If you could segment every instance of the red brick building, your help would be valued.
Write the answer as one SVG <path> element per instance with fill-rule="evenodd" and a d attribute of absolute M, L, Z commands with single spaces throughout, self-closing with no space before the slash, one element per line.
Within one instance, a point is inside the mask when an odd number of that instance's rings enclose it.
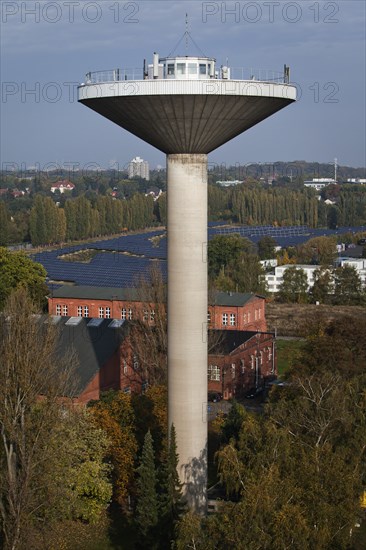
<path fill-rule="evenodd" d="M 140 368 L 139 359 L 132 348 L 129 333 L 131 325 L 129 321 L 96 318 L 90 319 L 79 317 L 58 317 L 52 317 L 59 329 L 59 354 L 64 355 L 72 350 L 77 361 L 75 377 L 75 388 L 72 397 L 74 403 L 86 403 L 91 400 L 99 399 L 100 393 L 112 389 L 130 393 L 143 391 L 149 384 Z M 210 332 L 210 348 L 208 366 L 208 389 L 222 394 L 224 398 L 239 397 L 253 387 L 259 388 L 276 378 L 276 360 L 273 334 L 245 331 L 220 330 Z"/>
<path fill-rule="evenodd" d="M 208 366 L 208 389 L 222 394 L 224 399 L 241 397 L 252 388 L 263 388 L 277 377 L 277 369 L 274 333 L 245 331 L 222 331 L 213 331 L 216 342 L 209 353 Z"/>
<path fill-rule="evenodd" d="M 149 382 L 140 367 L 138 357 L 132 348 L 129 332 L 134 321 L 143 321 L 153 325 L 160 306 L 141 300 L 141 290 L 135 289 L 107 288 L 65 285 L 53 291 L 48 300 L 49 312 L 60 326 L 60 349 L 63 354 L 73 348 L 79 362 L 77 391 L 73 399 L 75 403 L 86 403 L 90 400 L 99 398 L 100 392 L 112 389 L 128 392 L 143 391 Z M 265 316 L 265 299 L 261 296 L 250 294 L 217 292 L 208 308 L 208 325 L 209 329 L 208 389 L 222 394 L 225 399 L 239 397 L 252 388 L 261 388 L 277 376 L 274 335 L 267 332 Z"/>
<path fill-rule="evenodd" d="M 50 314 L 60 316 L 130 320 L 140 319 L 150 323 L 154 322 L 156 305 L 141 300 L 141 291 L 134 288 L 129 289 L 102 287 L 78 286 L 65 285 L 53 291 L 48 300 L 48 309 Z M 208 308 L 208 328 L 219 329 L 254 331 L 266 332 L 267 328 L 265 317 L 265 297 L 248 293 L 217 292 Z"/>

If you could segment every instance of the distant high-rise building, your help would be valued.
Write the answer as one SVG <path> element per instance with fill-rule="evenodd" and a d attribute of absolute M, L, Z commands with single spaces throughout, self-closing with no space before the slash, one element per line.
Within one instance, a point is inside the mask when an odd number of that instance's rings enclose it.
<path fill-rule="evenodd" d="M 128 168 L 128 178 L 130 179 L 136 176 L 137 176 L 144 179 L 149 180 L 149 166 L 148 162 L 137 156 L 129 163 Z"/>

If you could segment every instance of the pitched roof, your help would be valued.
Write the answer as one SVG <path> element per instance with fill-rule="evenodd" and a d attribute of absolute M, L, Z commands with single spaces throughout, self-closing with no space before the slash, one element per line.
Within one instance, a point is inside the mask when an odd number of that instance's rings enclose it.
<path fill-rule="evenodd" d="M 137 301 L 144 301 L 142 289 L 132 288 L 100 287 L 65 285 L 54 290 L 51 297 L 56 298 L 108 300 Z M 264 297 L 250 293 L 224 292 L 219 291 L 215 293 L 214 298 L 215 305 L 224 306 L 243 306 L 251 300 L 255 298 L 259 298 L 264 299 Z"/>
<path fill-rule="evenodd" d="M 62 317 L 51 316 L 56 323 L 59 330 L 59 336 L 56 354 L 62 357 L 71 352 L 75 353 L 77 361 L 76 372 L 77 376 L 75 394 L 80 395 L 94 377 L 105 364 L 114 354 L 117 350 L 127 331 L 127 323 L 122 323 L 121 329 L 111 328 L 112 319 L 98 319 L 97 326 L 93 326 L 93 320 L 88 318 Z"/>
<path fill-rule="evenodd" d="M 228 355 L 234 351 L 243 344 L 254 338 L 258 334 L 266 334 L 273 339 L 273 333 L 265 333 L 254 331 L 249 331 L 227 330 L 223 330 L 209 330 L 209 347 L 211 348 L 209 351 L 209 355 Z"/>
<path fill-rule="evenodd" d="M 135 288 L 102 287 L 65 285 L 54 290 L 52 294 L 52 298 L 65 298 L 84 299 L 107 300 L 142 301 L 141 293 L 142 292 Z"/>
<path fill-rule="evenodd" d="M 249 302 L 252 299 L 256 297 L 262 298 L 262 297 L 251 293 L 247 293 L 229 292 L 217 291 L 214 296 L 214 301 L 215 305 L 224 306 L 242 306 Z"/>

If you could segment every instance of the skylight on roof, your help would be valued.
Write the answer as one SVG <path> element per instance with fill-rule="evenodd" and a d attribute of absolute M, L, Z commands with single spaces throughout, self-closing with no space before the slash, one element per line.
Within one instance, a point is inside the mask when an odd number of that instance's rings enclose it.
<path fill-rule="evenodd" d="M 90 327 L 96 328 L 98 327 L 103 323 L 104 319 L 102 318 L 93 318 L 88 322 L 87 326 Z"/>
<path fill-rule="evenodd" d="M 123 325 L 125 321 L 120 319 L 113 319 L 109 325 L 108 324 L 108 328 L 119 328 Z"/>
<path fill-rule="evenodd" d="M 82 317 L 70 317 L 65 323 L 66 326 L 75 326 L 79 325 L 82 320 Z"/>

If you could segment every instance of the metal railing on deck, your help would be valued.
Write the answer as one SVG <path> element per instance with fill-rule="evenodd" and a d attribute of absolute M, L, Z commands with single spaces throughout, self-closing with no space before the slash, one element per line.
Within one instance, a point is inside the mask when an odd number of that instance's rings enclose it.
<path fill-rule="evenodd" d="M 222 69 L 220 66 L 216 71 L 215 78 L 226 80 L 238 80 L 282 83 L 289 84 L 289 71 L 286 66 L 284 72 L 263 69 L 243 68 L 232 67 L 226 73 L 230 77 L 225 78 L 222 73 Z M 117 68 L 108 70 L 89 72 L 86 75 L 84 84 L 93 84 L 124 81 L 139 80 L 144 80 L 143 68 L 137 68 L 119 69 Z M 179 80 L 191 79 L 189 74 L 184 77 L 180 77 Z"/>

